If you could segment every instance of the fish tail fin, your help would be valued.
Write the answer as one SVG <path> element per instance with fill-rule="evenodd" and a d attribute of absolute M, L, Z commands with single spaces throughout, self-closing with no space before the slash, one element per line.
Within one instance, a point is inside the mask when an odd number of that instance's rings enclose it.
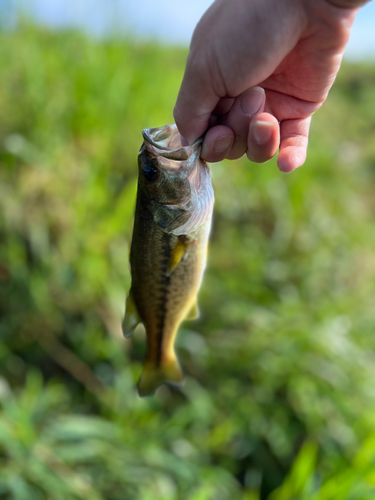
<path fill-rule="evenodd" d="M 146 360 L 138 383 L 138 392 L 141 397 L 150 396 L 154 393 L 159 386 L 165 383 L 176 386 L 181 386 L 183 379 L 183 374 L 175 355 L 166 361 L 162 362 L 158 367 Z"/>

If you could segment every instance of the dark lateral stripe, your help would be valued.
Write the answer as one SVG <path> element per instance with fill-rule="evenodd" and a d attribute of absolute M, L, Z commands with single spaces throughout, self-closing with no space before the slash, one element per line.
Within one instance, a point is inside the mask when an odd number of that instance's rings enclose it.
<path fill-rule="evenodd" d="M 167 298 L 170 280 L 170 276 L 167 276 L 167 268 L 169 261 L 170 244 L 170 240 L 171 236 L 164 232 L 162 239 L 162 255 L 165 257 L 161 260 L 162 266 L 162 270 L 163 282 L 159 285 L 162 290 L 161 310 L 160 319 L 157 330 L 156 335 L 156 345 L 155 362 L 157 367 L 161 366 L 164 335 L 164 330 L 167 311 Z"/>

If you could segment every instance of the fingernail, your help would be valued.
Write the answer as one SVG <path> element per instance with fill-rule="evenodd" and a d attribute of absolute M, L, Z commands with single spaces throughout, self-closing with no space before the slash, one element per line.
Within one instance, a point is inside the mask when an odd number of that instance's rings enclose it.
<path fill-rule="evenodd" d="M 240 105 L 241 103 L 241 108 L 244 113 L 249 116 L 253 116 L 260 112 L 264 102 L 265 94 L 264 90 L 260 87 L 255 87 L 242 95 Z"/>
<path fill-rule="evenodd" d="M 213 146 L 213 150 L 217 153 L 220 153 L 224 151 L 229 148 L 229 147 L 233 141 L 233 136 L 229 135 L 225 135 L 216 139 Z"/>
<path fill-rule="evenodd" d="M 186 147 L 189 146 L 189 143 L 181 134 L 180 137 L 182 147 Z"/>
<path fill-rule="evenodd" d="M 273 124 L 269 122 L 265 121 L 258 120 L 256 121 L 252 121 L 250 125 L 251 132 L 252 136 L 256 143 L 260 145 L 266 144 L 271 138 L 273 130 Z"/>

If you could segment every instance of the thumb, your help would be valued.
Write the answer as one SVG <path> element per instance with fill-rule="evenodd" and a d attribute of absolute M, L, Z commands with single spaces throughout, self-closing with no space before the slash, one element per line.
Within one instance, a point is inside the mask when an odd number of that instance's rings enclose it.
<path fill-rule="evenodd" d="M 207 66 L 200 63 L 194 57 L 194 63 L 191 63 L 192 59 L 189 55 L 185 72 L 174 110 L 174 116 L 175 122 L 181 135 L 191 144 L 197 139 L 202 136 L 208 127 L 211 114 L 215 108 L 221 97 L 216 94 L 213 88 L 212 84 L 209 80 Z"/>

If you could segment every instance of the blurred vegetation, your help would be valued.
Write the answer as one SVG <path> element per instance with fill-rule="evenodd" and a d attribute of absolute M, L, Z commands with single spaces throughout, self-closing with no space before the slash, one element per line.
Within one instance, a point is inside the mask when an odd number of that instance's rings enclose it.
<path fill-rule="evenodd" d="M 244 160 L 211 166 L 216 200 L 208 267 L 200 296 L 201 319 L 183 324 L 178 339 L 178 354 L 187 376 L 182 392 L 162 387 L 153 398 L 139 400 L 135 389 L 145 349 L 143 330 L 139 328 L 131 341 L 123 339 L 120 328 L 125 296 L 130 283 L 128 262 L 137 174 L 137 158 L 142 129 L 170 123 L 187 52 L 155 45 L 137 45 L 128 40 L 96 41 L 74 31 L 54 33 L 25 24 L 17 31 L 0 34 L 0 499 L 197 500 L 243 499 L 248 500 L 366 500 L 375 498 L 375 197 L 375 65 L 344 65 L 326 104 L 314 117 L 307 164 L 291 175 L 279 174 L 274 161 L 259 166 Z"/>

